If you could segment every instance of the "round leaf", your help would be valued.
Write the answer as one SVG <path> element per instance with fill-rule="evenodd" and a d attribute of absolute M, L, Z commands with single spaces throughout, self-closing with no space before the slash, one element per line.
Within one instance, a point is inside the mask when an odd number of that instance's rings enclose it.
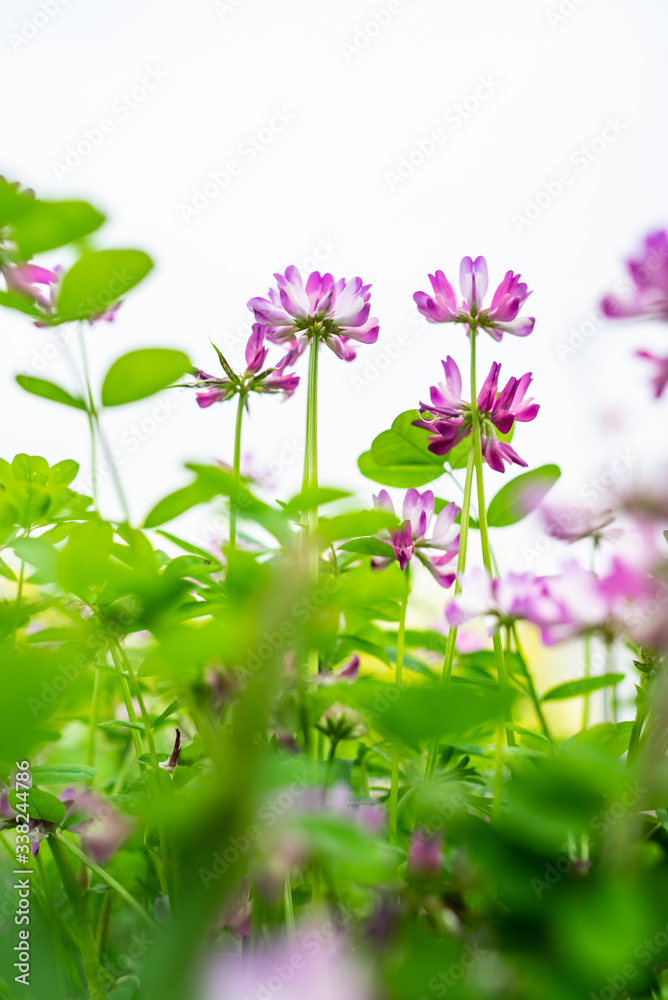
<path fill-rule="evenodd" d="M 149 348 L 128 353 L 113 363 L 105 378 L 102 389 L 102 402 L 104 406 L 115 406 L 135 401 L 149 396 L 166 388 L 193 366 L 185 353 L 176 350 Z"/>
<path fill-rule="evenodd" d="M 488 525 L 494 527 L 507 526 L 516 523 L 537 507 L 544 497 L 561 475 L 561 469 L 556 465 L 546 465 L 515 478 L 504 486 L 490 502 L 488 510 Z"/>
<path fill-rule="evenodd" d="M 115 302 L 145 277 L 154 265 L 149 256 L 141 251 L 131 250 L 105 250 L 84 254 L 63 277 L 57 304 L 58 321 L 62 322 L 85 319 L 103 311 L 106 307 Z"/>

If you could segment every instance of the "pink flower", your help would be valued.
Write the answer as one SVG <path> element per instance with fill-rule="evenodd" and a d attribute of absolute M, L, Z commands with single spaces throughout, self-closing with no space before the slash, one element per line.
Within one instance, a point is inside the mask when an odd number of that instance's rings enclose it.
<path fill-rule="evenodd" d="M 43 315 L 44 319 L 35 321 L 36 326 L 41 327 L 52 325 L 56 312 L 57 285 L 62 279 L 62 268 L 58 265 L 53 271 L 30 263 L 22 263 L 17 265 L 5 264 L 0 267 L 0 271 L 4 276 L 8 291 L 27 299 L 31 299 Z M 91 325 L 99 320 L 113 321 L 123 301 L 119 301 L 105 307 L 87 319 Z"/>
<path fill-rule="evenodd" d="M 428 834 L 425 830 L 417 829 L 411 838 L 409 849 L 407 867 L 410 874 L 419 878 L 434 878 L 440 873 L 442 866 L 442 842 L 443 838 L 442 831 L 438 831 L 434 834 Z"/>
<path fill-rule="evenodd" d="M 653 365 L 654 373 L 650 380 L 654 391 L 654 395 L 657 399 L 662 396 L 668 382 L 668 357 L 662 357 L 645 350 L 639 350 L 635 352 L 635 356 L 647 360 Z"/>
<path fill-rule="evenodd" d="M 390 546 L 403 572 L 414 555 L 426 566 L 440 585 L 447 588 L 454 582 L 455 572 L 442 570 L 458 555 L 460 528 L 454 523 L 461 509 L 453 503 L 447 504 L 437 516 L 431 538 L 427 539 L 426 534 L 433 518 L 435 505 L 434 494 L 429 490 L 421 494 L 415 489 L 408 489 L 403 504 L 403 520 L 398 529 L 390 530 Z M 394 505 L 386 490 L 381 490 L 378 496 L 373 497 L 376 508 L 395 514 Z M 383 569 L 392 562 L 392 558 L 374 557 L 371 564 L 377 569 Z M 431 550 L 441 554 L 432 554 Z"/>
<path fill-rule="evenodd" d="M 269 341 L 289 343 L 290 364 L 304 349 L 311 337 L 317 334 L 338 357 L 344 360 L 352 360 L 356 353 L 347 345 L 350 339 L 367 344 L 376 342 L 378 335 L 378 321 L 370 316 L 370 285 L 364 285 L 361 278 L 335 280 L 331 274 L 311 273 L 304 284 L 299 270 L 293 264 L 286 269 L 285 274 L 274 274 L 278 288 L 270 288 L 267 298 L 255 297 L 248 302 L 248 307 L 254 314 L 256 322 L 264 328 Z"/>
<path fill-rule="evenodd" d="M 620 529 L 610 527 L 616 519 L 612 510 L 608 508 L 597 510 L 576 505 L 572 507 L 559 508 L 544 506 L 540 510 L 545 526 L 546 534 L 555 539 L 571 543 L 587 538 L 592 538 L 597 542 L 606 539 L 611 540 L 621 538 L 624 532 Z"/>
<path fill-rule="evenodd" d="M 204 387 L 204 391 L 196 393 L 197 404 L 202 408 L 206 408 L 215 403 L 230 399 L 238 393 L 283 393 L 284 398 L 289 398 L 295 391 L 299 383 L 299 376 L 285 372 L 289 358 L 286 354 L 275 367 L 263 368 L 269 350 L 264 345 L 265 329 L 260 325 L 255 323 L 245 349 L 246 371 L 241 375 L 236 374 L 229 365 L 219 350 L 215 348 L 226 376 L 220 377 L 212 376 L 201 370 L 196 370 L 196 381 L 193 385 L 197 388 Z"/>
<path fill-rule="evenodd" d="M 526 337 L 533 331 L 535 318 L 523 319 L 519 317 L 519 311 L 530 294 L 525 283 L 521 282 L 520 277 L 509 270 L 493 295 L 490 306 L 485 309 L 483 303 L 489 285 L 487 265 L 484 257 L 480 256 L 474 260 L 465 256 L 460 263 L 460 287 L 463 298 L 458 305 L 456 292 L 441 270 L 429 275 L 433 294 L 418 291 L 413 296 L 420 312 L 431 322 L 450 322 L 467 324 L 468 332 L 479 327 L 486 330 L 495 340 L 500 341 L 504 332 Z"/>
<path fill-rule="evenodd" d="M 543 643 L 550 645 L 573 638 L 582 633 L 600 631 L 609 637 L 624 631 L 635 617 L 633 603 L 651 593 L 651 581 L 648 575 L 616 559 L 607 575 L 601 577 L 575 562 L 569 562 L 558 575 L 540 577 L 530 573 L 519 574 L 511 573 L 502 578 L 492 580 L 483 569 L 475 569 L 463 577 L 461 592 L 446 606 L 445 613 L 449 626 L 454 627 L 480 615 L 487 617 L 491 632 L 501 625 L 521 619 L 539 626 Z"/>
<path fill-rule="evenodd" d="M 499 441 L 495 431 L 507 435 L 516 420 L 522 422 L 532 421 L 538 415 L 539 407 L 532 398 L 526 399 L 526 393 L 532 380 L 531 372 L 518 379 L 512 377 L 501 392 L 496 394 L 501 365 L 494 362 L 477 398 L 477 406 L 480 417 L 483 460 L 498 472 L 505 472 L 504 463 L 513 463 L 526 467 L 526 463 L 507 442 Z M 449 356 L 443 363 L 446 381 L 430 388 L 431 404 L 420 403 L 421 420 L 415 421 L 415 425 L 431 431 L 428 449 L 437 455 L 444 455 L 472 433 L 472 406 L 461 397 L 462 387 L 461 374 L 454 360 Z"/>
<path fill-rule="evenodd" d="M 643 248 L 638 256 L 630 259 L 626 262 L 630 273 L 632 285 L 630 296 L 621 298 L 612 294 L 603 299 L 601 307 L 605 315 L 612 318 L 647 317 L 668 320 L 668 234 L 664 229 L 650 234 L 645 238 Z"/>
<path fill-rule="evenodd" d="M 322 927 L 305 925 L 298 929 L 294 938 L 279 938 L 238 955 L 229 953 L 220 955 L 209 971 L 201 1000 L 248 1000 L 254 998 L 278 996 L 282 1000 L 370 1000 L 378 995 L 372 988 L 367 971 L 345 947 L 345 934 L 341 932 L 332 937 L 330 919 Z"/>
<path fill-rule="evenodd" d="M 29 263 L 15 265 L 5 264 L 0 269 L 5 279 L 8 291 L 25 298 L 32 299 L 37 306 L 47 311 L 52 310 L 54 303 L 54 286 L 61 279 L 59 270 L 51 270 Z"/>

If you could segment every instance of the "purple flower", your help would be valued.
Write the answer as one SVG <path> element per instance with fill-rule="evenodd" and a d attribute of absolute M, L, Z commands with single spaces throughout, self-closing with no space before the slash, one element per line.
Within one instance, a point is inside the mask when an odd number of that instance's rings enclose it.
<path fill-rule="evenodd" d="M 635 352 L 635 356 L 648 361 L 653 365 L 654 373 L 650 380 L 654 391 L 654 395 L 657 399 L 662 396 L 668 382 L 668 357 L 663 357 L 644 350 L 639 350 Z"/>
<path fill-rule="evenodd" d="M 51 270 L 29 263 L 23 263 L 15 265 L 5 264 L 0 269 L 5 279 L 8 291 L 25 298 L 32 299 L 37 306 L 48 312 L 54 308 L 54 285 L 58 283 L 61 275 L 59 270 Z"/>
<path fill-rule="evenodd" d="M 173 773 L 178 764 L 178 760 L 181 749 L 181 735 L 180 730 L 176 727 L 176 735 L 173 748 L 167 760 L 158 764 L 159 767 L 165 770 L 169 773 Z"/>
<path fill-rule="evenodd" d="M 495 340 L 500 341 L 504 332 L 525 337 L 532 332 L 535 322 L 533 317 L 525 319 L 519 317 L 520 310 L 530 294 L 525 283 L 521 282 L 520 277 L 509 270 L 495 292 L 489 308 L 483 308 L 483 303 L 489 284 L 486 259 L 480 255 L 474 260 L 465 256 L 460 263 L 460 287 L 463 298 L 458 305 L 456 291 L 440 269 L 429 276 L 432 287 L 432 295 L 418 290 L 413 296 L 420 312 L 432 323 L 442 322 L 465 323 L 468 327 L 468 332 L 479 327 L 487 331 Z"/>
<path fill-rule="evenodd" d="M 58 797 L 65 804 L 66 808 L 63 824 L 75 813 L 83 813 L 83 818 L 73 825 L 67 827 L 69 832 L 82 834 L 82 844 L 92 859 L 99 864 L 104 864 L 120 846 L 131 832 L 130 823 L 120 814 L 89 788 L 80 793 L 71 787 L 62 791 Z M 57 829 L 58 824 L 43 820 L 29 819 L 29 835 L 33 857 L 38 854 L 40 842 Z M 0 822 L 13 823 L 17 816 L 10 804 L 7 791 L 0 793 Z"/>
<path fill-rule="evenodd" d="M 370 285 L 364 285 L 361 278 L 335 280 L 330 273 L 311 272 L 304 285 L 300 271 L 292 264 L 283 274 L 274 274 L 278 287 L 270 288 L 267 298 L 257 297 L 248 301 L 248 308 L 254 313 L 255 321 L 263 327 L 270 341 L 288 343 L 290 364 L 301 354 L 312 336 L 318 335 L 339 358 L 349 361 L 355 357 L 355 351 L 348 346 L 349 339 L 368 344 L 377 342 L 379 322 L 370 315 Z"/>
<path fill-rule="evenodd" d="M 512 377 L 501 392 L 497 394 L 498 382 L 501 365 L 494 362 L 476 400 L 480 418 L 482 453 L 483 460 L 495 470 L 505 472 L 504 463 L 513 463 L 526 467 L 526 463 L 507 442 L 499 441 L 496 432 L 507 435 L 516 420 L 522 422 L 532 421 L 538 415 L 539 407 L 531 398 L 524 398 L 533 378 L 530 372 L 517 379 Z M 444 455 L 472 433 L 472 406 L 461 397 L 462 381 L 460 372 L 454 360 L 449 356 L 443 363 L 446 381 L 430 388 L 431 404 L 420 403 L 420 420 L 413 423 L 431 432 L 428 448 L 435 454 Z"/>
<path fill-rule="evenodd" d="M 631 295 L 624 297 L 610 295 L 604 298 L 601 304 L 602 310 L 606 316 L 613 318 L 647 317 L 668 320 L 668 234 L 664 229 L 652 233 L 646 237 L 640 255 L 626 261 L 631 276 Z"/>
<path fill-rule="evenodd" d="M 202 1000 L 249 1000 L 253 998 L 280 996 L 281 1000 L 356 1000 L 372 1000 L 377 994 L 373 989 L 366 970 L 345 947 L 345 933 L 334 933 L 330 919 L 320 927 L 305 925 L 299 928 L 294 938 L 280 938 L 241 955 L 221 954 L 209 970 Z"/>
<path fill-rule="evenodd" d="M 434 878 L 440 873 L 442 866 L 442 844 L 443 836 L 441 830 L 429 835 L 425 830 L 417 829 L 411 837 L 409 849 L 407 867 L 410 874 L 419 878 Z"/>
<path fill-rule="evenodd" d="M 222 367 L 226 374 L 224 377 L 212 376 L 201 370 L 196 370 L 196 381 L 192 385 L 197 388 L 204 387 L 204 391 L 198 392 L 195 399 L 201 408 L 206 408 L 215 403 L 230 399 L 238 393 L 282 393 L 286 399 L 294 393 L 299 383 L 299 376 L 284 372 L 290 359 L 288 354 L 274 367 L 263 368 L 268 352 L 264 344 L 265 331 L 261 325 L 255 323 L 245 349 L 246 370 L 242 375 L 235 374 L 219 350 L 215 348 Z"/>
<path fill-rule="evenodd" d="M 583 508 L 578 505 L 574 508 L 569 507 L 559 508 L 544 506 L 540 510 L 545 526 L 546 534 L 552 538 L 570 543 L 587 538 L 593 538 L 597 543 L 604 539 L 612 540 L 622 537 L 623 533 L 622 529 L 610 528 L 616 517 L 610 508 L 598 510 Z"/>
<path fill-rule="evenodd" d="M 431 538 L 427 539 L 426 534 L 433 518 L 435 505 L 434 494 L 429 490 L 421 494 L 415 489 L 409 489 L 405 495 L 403 506 L 403 520 L 399 528 L 390 530 L 390 546 L 403 572 L 414 555 L 426 566 L 440 585 L 446 588 L 451 586 L 455 578 L 455 572 L 443 570 L 457 555 L 459 548 L 459 527 L 454 523 L 461 509 L 453 503 L 447 504 L 437 516 Z M 395 515 L 394 505 L 387 491 L 382 489 L 378 496 L 374 496 L 374 506 Z M 383 569 L 392 562 L 392 558 L 374 557 L 371 564 L 377 569 Z"/>
<path fill-rule="evenodd" d="M 491 579 L 483 569 L 475 569 L 463 577 L 461 592 L 446 606 L 445 615 L 450 626 L 455 627 L 480 615 L 487 616 L 491 632 L 501 625 L 521 619 L 540 627 L 543 644 L 550 645 L 573 638 L 580 634 L 599 630 L 608 636 L 614 636 L 634 619 L 632 602 L 651 593 L 651 584 L 648 576 L 616 559 L 607 575 L 601 577 L 575 562 L 569 562 L 558 575 L 541 577 L 529 572 L 521 574 L 511 573 L 500 579 Z"/>

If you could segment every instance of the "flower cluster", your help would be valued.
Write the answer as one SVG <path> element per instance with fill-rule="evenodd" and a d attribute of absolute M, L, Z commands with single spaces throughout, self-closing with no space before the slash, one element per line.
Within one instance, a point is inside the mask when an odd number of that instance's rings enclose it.
<path fill-rule="evenodd" d="M 364 285 L 361 278 L 335 280 L 330 273 L 312 272 L 304 283 L 299 270 L 293 264 L 282 274 L 274 274 L 278 286 L 269 289 L 268 298 L 254 297 L 247 304 L 270 341 L 288 344 L 290 363 L 301 354 L 312 337 L 317 336 L 342 360 L 350 361 L 356 357 L 355 352 L 349 345 L 350 339 L 368 345 L 376 342 L 379 328 L 377 319 L 370 317 L 370 285 Z"/>
<path fill-rule="evenodd" d="M 615 635 L 624 624 L 628 625 L 630 602 L 649 596 L 650 581 L 646 574 L 616 558 L 609 572 L 602 577 L 573 561 L 568 563 L 558 576 L 539 576 L 532 573 L 509 573 L 501 578 L 492 579 L 480 567 L 472 570 L 461 579 L 461 592 L 450 601 L 445 610 L 446 619 L 450 627 L 456 627 L 478 616 L 485 616 L 492 630 L 521 619 L 540 627 L 543 644 L 552 645 L 587 632 L 599 631 L 609 636 Z"/>
<path fill-rule="evenodd" d="M 511 378 L 501 392 L 497 394 L 498 382 L 501 365 L 494 362 L 477 398 L 477 407 L 480 417 L 483 460 L 494 470 L 504 473 L 504 463 L 527 465 L 507 442 L 498 440 L 496 431 L 507 435 L 516 420 L 523 422 L 532 421 L 537 415 L 539 407 L 532 398 L 526 399 L 526 393 L 532 380 L 532 373 L 527 373 L 519 379 Z M 429 450 L 438 455 L 444 455 L 471 434 L 473 418 L 471 405 L 462 398 L 462 379 L 458 366 L 449 355 L 443 363 L 446 381 L 430 388 L 431 404 L 420 403 L 421 419 L 414 424 L 430 431 Z"/>
<path fill-rule="evenodd" d="M 286 354 L 275 367 L 263 368 L 269 350 L 264 345 L 265 332 L 259 324 L 254 324 L 251 335 L 245 349 L 246 370 L 240 375 L 234 372 L 219 350 L 215 348 L 226 377 L 213 376 L 197 369 L 195 387 L 204 390 L 197 393 L 196 399 L 199 406 L 204 409 L 215 403 L 229 400 L 238 393 L 283 393 L 285 399 L 294 393 L 299 383 L 299 376 L 285 371 L 290 358 Z"/>
<path fill-rule="evenodd" d="M 631 280 L 631 294 L 626 297 L 607 295 L 601 303 L 602 313 L 611 318 L 647 318 L 668 321 L 668 232 L 661 230 L 647 235 L 640 256 L 628 259 L 627 264 Z M 638 350 L 634 354 L 650 363 L 655 368 L 651 381 L 656 399 L 661 397 L 668 383 L 668 356 L 661 356 L 645 350 Z"/>
<path fill-rule="evenodd" d="M 474 260 L 467 256 L 462 259 L 460 266 L 460 287 L 463 298 L 458 305 L 456 292 L 442 270 L 429 275 L 433 291 L 431 295 L 422 291 L 415 292 L 414 299 L 420 312 L 432 323 L 444 322 L 463 323 L 467 325 L 469 334 L 479 328 L 485 330 L 495 341 L 500 341 L 505 333 L 527 337 L 533 330 L 535 321 L 533 317 L 523 319 L 518 314 L 530 294 L 526 284 L 521 281 L 521 276 L 508 271 L 497 288 L 487 309 L 482 307 L 489 283 L 487 264 L 485 258 L 480 256 Z"/>
<path fill-rule="evenodd" d="M 41 327 L 49 325 L 55 316 L 58 288 L 63 272 L 60 266 L 52 270 L 30 263 L 11 263 L 6 261 L 0 265 L 0 270 L 5 280 L 7 291 L 32 304 L 43 314 L 43 320 L 36 320 L 34 325 Z M 113 321 L 122 301 L 118 300 L 88 318 L 88 322 L 92 324 L 98 320 Z"/>
<path fill-rule="evenodd" d="M 454 522 L 461 510 L 453 503 L 447 504 L 437 516 L 431 537 L 426 537 L 435 511 L 435 500 L 433 492 L 429 490 L 421 494 L 415 489 L 409 489 L 405 496 L 403 506 L 403 519 L 398 529 L 389 530 L 390 544 L 393 551 L 393 557 L 375 556 L 371 562 L 376 569 L 386 568 L 395 558 L 403 572 L 414 555 L 422 562 L 442 587 L 451 587 L 456 574 L 450 569 L 444 570 L 458 554 L 460 530 Z M 374 503 L 377 508 L 395 515 L 394 505 L 386 490 L 381 490 L 378 496 L 374 496 Z"/>

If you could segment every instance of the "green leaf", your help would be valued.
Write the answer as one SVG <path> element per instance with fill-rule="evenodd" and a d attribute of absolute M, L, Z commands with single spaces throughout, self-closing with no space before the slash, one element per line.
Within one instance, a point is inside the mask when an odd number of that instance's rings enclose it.
<path fill-rule="evenodd" d="M 348 539 L 372 535 L 385 528 L 390 528 L 398 525 L 398 519 L 388 512 L 381 510 L 364 510 L 356 512 L 347 513 L 330 518 L 319 518 L 318 532 L 328 544 L 340 539 Z"/>
<path fill-rule="evenodd" d="M 358 460 L 360 471 L 368 478 L 385 485 L 404 487 L 418 487 L 439 478 L 444 473 L 444 459 L 428 451 L 428 435 L 424 430 L 413 426 L 413 422 L 418 418 L 417 410 L 409 410 L 399 415 L 394 421 L 390 430 L 383 432 L 373 440 L 370 451 L 363 453 Z"/>
<path fill-rule="evenodd" d="M 312 490 L 301 491 L 290 499 L 287 504 L 280 504 L 288 515 L 299 512 L 313 509 L 341 499 L 348 498 L 351 494 L 347 491 L 324 487 L 319 487 Z"/>
<path fill-rule="evenodd" d="M 350 540 L 339 546 L 339 550 L 378 556 L 394 559 L 394 552 L 390 544 L 382 540 L 371 537 L 365 537 Z"/>
<path fill-rule="evenodd" d="M 548 701 L 563 700 L 581 696 L 618 684 L 624 679 L 624 673 L 607 673 L 598 676 L 578 679 L 557 685 L 542 696 L 542 702 Z"/>
<path fill-rule="evenodd" d="M 46 764 L 33 766 L 31 770 L 33 781 L 38 784 L 64 784 L 79 781 L 87 781 L 97 773 L 96 769 L 87 765 L 67 764 Z"/>
<path fill-rule="evenodd" d="M 63 322 L 89 318 L 100 312 L 123 296 L 127 291 L 139 283 L 154 266 L 149 256 L 139 250 L 104 250 L 84 254 L 65 275 L 62 281 L 57 303 L 58 321 Z"/>
<path fill-rule="evenodd" d="M 0 559 L 0 576 L 4 577 L 4 578 L 13 582 L 16 582 L 17 578 L 15 574 L 11 569 L 4 561 L 5 560 Z"/>
<path fill-rule="evenodd" d="M 73 396 L 64 389 L 54 383 L 43 379 L 25 375 L 16 375 L 16 383 L 26 391 L 34 395 L 72 407 L 86 411 L 86 406 L 84 402 L 81 398 Z"/>
<path fill-rule="evenodd" d="M 144 522 L 144 527 L 152 528 L 174 519 L 194 506 L 204 502 L 208 502 L 215 495 L 214 490 L 197 481 L 165 497 L 154 506 L 147 516 Z"/>
<path fill-rule="evenodd" d="M 29 815 L 31 819 L 38 819 L 58 825 L 62 823 L 66 811 L 65 804 L 56 797 L 37 788 L 31 788 L 28 793 Z M 17 799 L 17 790 L 12 790 L 9 794 L 10 803 L 15 810 L 17 803 L 21 803 L 23 799 Z"/>
<path fill-rule="evenodd" d="M 17 482 L 33 483 L 44 485 L 48 482 L 49 474 L 49 468 L 48 464 L 44 458 L 37 456 L 29 456 L 26 454 L 22 453 L 15 456 L 12 462 L 12 472 Z"/>
<path fill-rule="evenodd" d="M 49 482 L 50 485 L 69 485 L 75 478 L 79 470 L 79 464 L 73 460 L 64 460 L 52 466 L 50 471 Z"/>
<path fill-rule="evenodd" d="M 69 244 L 81 239 L 99 228 L 105 220 L 104 215 L 84 201 L 48 201 L 32 200 L 28 206 L 21 212 L 14 224 L 14 238 L 22 258 L 28 259 L 39 253 Z"/>
<path fill-rule="evenodd" d="M 102 388 L 102 404 L 107 407 L 125 404 L 150 396 L 166 388 L 193 366 L 184 352 L 168 349 L 149 348 L 131 352 L 123 356 L 113 363 L 106 376 Z"/>
<path fill-rule="evenodd" d="M 128 728 L 136 730 L 143 734 L 145 730 L 143 725 L 137 722 L 113 720 L 97 724 L 99 728 L 107 729 Z"/>
<path fill-rule="evenodd" d="M 556 465 L 546 465 L 515 478 L 504 486 L 491 501 L 488 508 L 488 526 L 501 527 L 517 523 L 537 506 L 561 475 L 561 469 Z"/>
<path fill-rule="evenodd" d="M 559 748 L 560 753 L 582 747 L 591 747 L 615 759 L 627 751 L 633 726 L 632 720 L 618 723 L 602 723 L 581 731 L 563 742 Z"/>
<path fill-rule="evenodd" d="M 0 291 L 0 305 L 20 311 L 35 318 L 41 317 L 43 315 L 36 307 L 31 299 L 6 291 Z"/>

